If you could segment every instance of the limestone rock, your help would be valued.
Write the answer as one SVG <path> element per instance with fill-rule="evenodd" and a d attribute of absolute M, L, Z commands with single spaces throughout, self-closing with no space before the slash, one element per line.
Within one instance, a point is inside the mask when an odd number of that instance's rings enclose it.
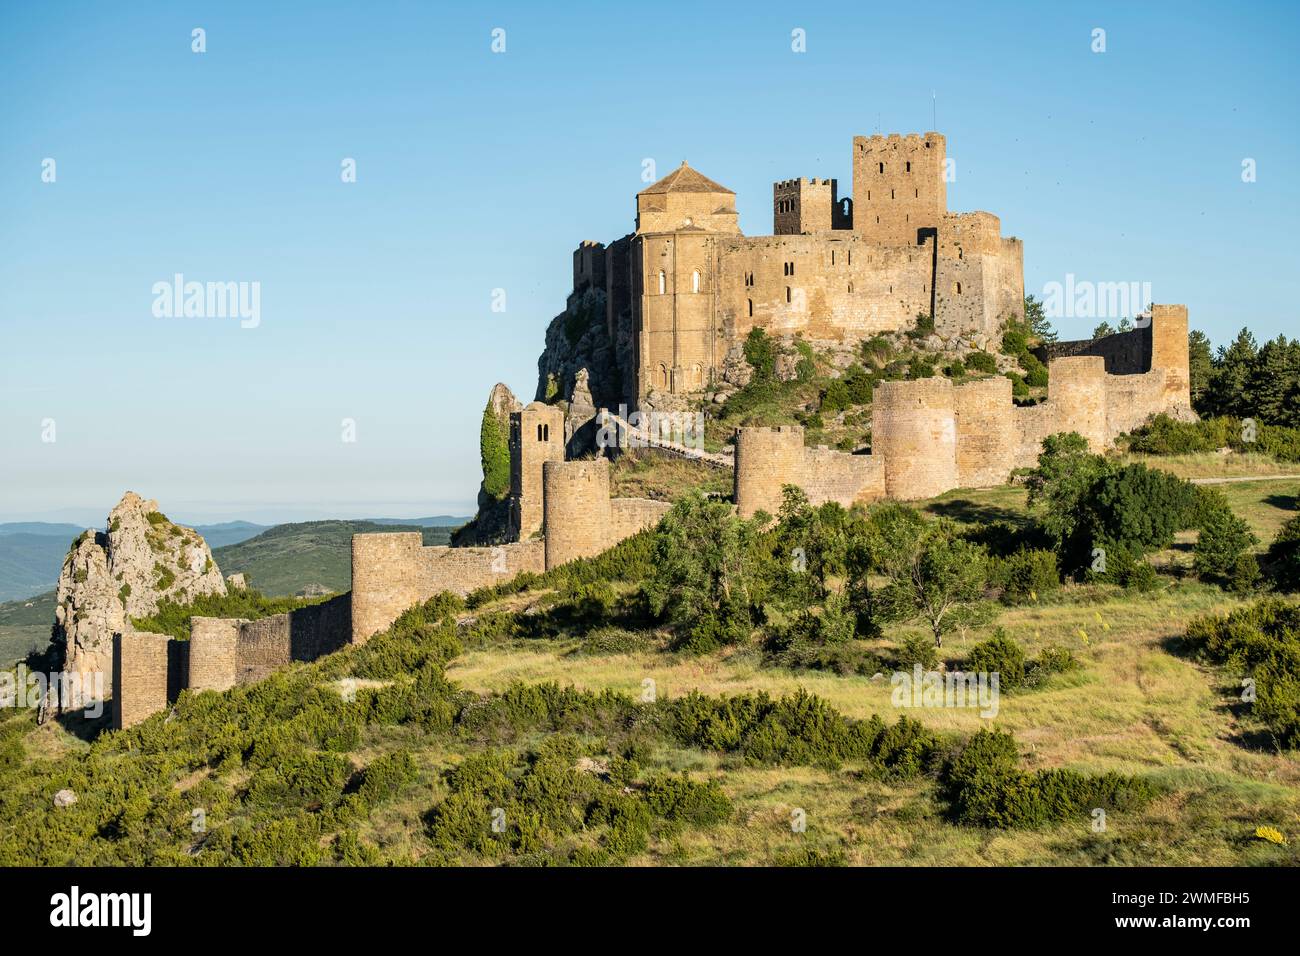
<path fill-rule="evenodd" d="M 794 381 L 797 377 L 797 366 L 800 356 L 796 353 L 782 352 L 777 355 L 774 368 L 774 373 L 777 380 L 783 382 Z"/>
<path fill-rule="evenodd" d="M 248 586 L 246 575 L 242 572 L 239 572 L 230 574 L 226 577 L 226 581 L 228 590 L 245 590 Z"/>
<path fill-rule="evenodd" d="M 62 789 L 55 794 L 53 798 L 53 803 L 56 808 L 66 808 L 78 803 L 78 797 L 76 793 L 69 789 Z"/>
<path fill-rule="evenodd" d="M 744 356 L 742 346 L 733 346 L 728 352 L 724 360 L 721 378 L 726 382 L 738 388 L 742 388 L 749 383 L 753 375 L 753 369 Z"/>
<path fill-rule="evenodd" d="M 510 413 L 521 411 L 523 407 L 510 388 L 503 383 L 497 383 L 490 392 L 488 405 L 492 410 L 493 415 L 508 429 Z"/>
<path fill-rule="evenodd" d="M 85 674 L 102 673 L 106 689 L 110 685 L 113 635 L 127 630 L 130 618 L 151 615 L 165 598 L 183 603 L 199 595 L 227 593 L 226 583 L 205 541 L 195 530 L 176 525 L 159 512 L 157 502 L 128 491 L 108 516 L 107 531 L 86 531 L 75 541 L 63 565 L 57 588 L 54 641 L 62 646 L 65 670 Z"/>

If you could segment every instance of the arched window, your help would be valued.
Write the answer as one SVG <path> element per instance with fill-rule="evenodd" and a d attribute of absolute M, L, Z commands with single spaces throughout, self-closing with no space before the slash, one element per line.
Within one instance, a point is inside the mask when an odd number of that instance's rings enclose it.
<path fill-rule="evenodd" d="M 668 372 L 666 366 L 662 363 L 658 366 L 659 380 L 660 386 L 664 388 L 668 388 Z"/>
<path fill-rule="evenodd" d="M 961 294 L 962 290 L 961 283 L 957 281 L 954 285 L 956 294 Z"/>
<path fill-rule="evenodd" d="M 658 274 L 658 290 L 659 294 L 666 294 L 666 273 L 661 269 Z"/>
<path fill-rule="evenodd" d="M 697 293 L 701 291 L 701 279 L 699 270 L 695 270 L 692 274 L 692 292 Z"/>
<path fill-rule="evenodd" d="M 879 165 L 879 171 L 882 175 L 883 174 L 885 170 L 885 166 L 883 162 L 881 162 L 877 165 Z"/>
<path fill-rule="evenodd" d="M 751 317 L 753 316 L 753 303 L 752 299 L 747 299 L 748 307 L 748 316 Z"/>
<path fill-rule="evenodd" d="M 905 171 L 909 173 L 911 172 L 911 163 L 909 160 L 905 165 Z"/>
<path fill-rule="evenodd" d="M 786 299 L 787 303 L 791 303 L 792 299 L 791 287 L 787 286 L 785 290 L 786 294 Z"/>
<path fill-rule="evenodd" d="M 539 442 L 544 440 L 543 433 L 543 425 L 539 423 L 537 426 L 537 439 Z"/>

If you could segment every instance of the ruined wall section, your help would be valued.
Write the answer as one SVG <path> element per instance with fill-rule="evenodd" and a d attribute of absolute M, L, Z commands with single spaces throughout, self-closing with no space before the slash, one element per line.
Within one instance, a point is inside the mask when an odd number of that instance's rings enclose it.
<path fill-rule="evenodd" d="M 191 622 L 191 635 L 189 643 L 189 689 L 196 691 L 210 690 L 223 691 L 235 686 L 238 681 L 237 649 L 241 626 L 250 622 L 240 619 L 229 619 L 195 616 Z"/>
<path fill-rule="evenodd" d="M 804 429 L 800 426 L 780 426 L 773 428 L 751 427 L 738 429 L 735 438 L 735 472 L 734 497 L 740 517 L 749 518 L 761 510 L 774 517 L 779 513 L 783 499 L 783 487 L 788 484 L 800 487 L 814 507 L 833 500 L 847 507 L 855 503 L 879 500 L 885 493 L 884 467 L 880 458 L 873 455 L 851 455 L 821 447 L 808 449 L 804 444 Z"/>
<path fill-rule="evenodd" d="M 801 486 L 813 507 L 829 502 L 836 502 L 846 507 L 859 503 L 867 503 L 882 499 L 886 495 L 883 460 L 871 454 L 849 454 L 830 449 L 825 446 L 804 449 Z"/>
<path fill-rule="evenodd" d="M 1095 453 L 1103 452 L 1113 437 L 1107 423 L 1107 380 L 1103 358 L 1095 356 L 1079 356 L 1055 360 L 1049 367 L 1048 406 L 1055 408 L 1056 431 L 1075 431 L 1087 439 L 1091 450 Z"/>
<path fill-rule="evenodd" d="M 168 703 L 169 649 L 170 639 L 165 635 L 129 630 L 125 633 L 114 634 L 112 646 L 112 728 L 119 729 L 134 726 L 153 714 L 165 709 Z"/>
<path fill-rule="evenodd" d="M 610 529 L 607 547 L 611 547 L 621 541 L 657 524 L 671 509 L 671 503 L 657 500 L 637 498 L 612 498 L 610 504 Z"/>

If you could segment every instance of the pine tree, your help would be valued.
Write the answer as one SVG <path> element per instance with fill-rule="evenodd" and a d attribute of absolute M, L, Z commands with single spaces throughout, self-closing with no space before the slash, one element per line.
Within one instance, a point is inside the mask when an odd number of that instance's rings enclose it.
<path fill-rule="evenodd" d="M 1215 369 L 1206 400 L 1207 408 L 1210 414 L 1249 417 L 1250 412 L 1246 405 L 1246 385 L 1258 351 L 1257 343 L 1248 329 L 1243 328 L 1231 345 L 1225 348 L 1221 347 L 1215 361 Z"/>
<path fill-rule="evenodd" d="M 1192 330 L 1189 335 L 1189 369 L 1191 398 L 1194 408 L 1199 412 L 1204 412 L 1203 405 L 1214 369 L 1210 339 L 1200 330 Z"/>

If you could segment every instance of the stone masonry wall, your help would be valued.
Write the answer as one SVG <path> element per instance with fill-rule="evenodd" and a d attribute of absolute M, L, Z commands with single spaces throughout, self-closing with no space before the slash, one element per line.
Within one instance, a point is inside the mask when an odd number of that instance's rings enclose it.
<path fill-rule="evenodd" d="M 738 428 L 735 441 L 735 474 L 734 497 L 739 516 L 747 519 L 760 510 L 775 517 L 781 508 L 784 484 L 800 486 L 814 507 L 833 500 L 847 507 L 857 502 L 875 501 L 885 495 L 883 459 L 872 455 L 850 455 L 822 447 L 808 448 L 804 446 L 804 429 L 800 426 L 779 426 L 775 428 Z"/>
<path fill-rule="evenodd" d="M 191 624 L 191 635 L 189 645 L 189 688 L 196 691 L 207 690 L 223 691 L 235 686 L 237 679 L 237 648 L 241 625 L 249 623 L 241 619 L 231 619 L 204 617 L 193 617 Z"/>
<path fill-rule="evenodd" d="M 605 549 L 611 541 L 612 511 L 610 500 L 609 462 L 603 458 L 585 461 L 547 462 L 544 467 L 545 551 L 546 568 L 551 568 L 575 559 L 594 555 Z"/>
<path fill-rule="evenodd" d="M 424 547 L 418 531 L 354 535 L 352 543 L 351 638 L 352 643 L 362 643 L 374 634 L 385 629 L 404 611 L 445 590 L 463 595 L 476 588 L 500 582 L 523 571 L 539 573 L 544 570 L 544 543 L 537 539 L 489 548 Z"/>
<path fill-rule="evenodd" d="M 954 389 L 954 412 L 956 432 L 956 449 L 957 481 L 959 487 L 983 487 L 1003 483 L 1014 466 L 1016 450 L 1016 439 L 1013 421 L 1012 382 L 1002 375 L 963 384 Z"/>
<path fill-rule="evenodd" d="M 134 726 L 153 714 L 165 709 L 168 703 L 169 647 L 170 639 L 165 635 L 134 631 L 123 634 L 115 634 L 113 638 L 113 673 L 112 728 L 119 729 Z"/>
<path fill-rule="evenodd" d="M 611 521 L 607 547 L 611 547 L 621 541 L 649 527 L 656 525 L 673 506 L 668 502 L 637 498 L 613 498 L 610 503 Z"/>
<path fill-rule="evenodd" d="M 953 387 L 950 379 L 936 378 L 882 383 L 875 389 L 872 424 L 873 454 L 883 456 L 886 494 L 896 500 L 912 500 L 932 497 L 958 486 L 956 430 Z"/>

